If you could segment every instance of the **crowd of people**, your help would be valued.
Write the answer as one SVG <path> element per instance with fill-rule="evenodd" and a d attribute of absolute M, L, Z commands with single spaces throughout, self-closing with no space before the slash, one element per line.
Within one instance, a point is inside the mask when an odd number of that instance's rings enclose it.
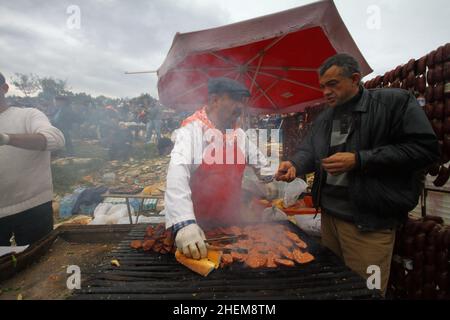
<path fill-rule="evenodd" d="M 118 99 L 113 103 L 97 104 L 91 102 L 86 104 L 80 103 L 70 95 L 56 95 L 52 101 L 45 102 L 35 99 L 27 103 L 23 103 L 15 101 L 10 101 L 10 105 L 20 107 L 33 107 L 43 112 L 54 126 L 61 130 L 66 141 L 64 150 L 58 153 L 64 156 L 75 156 L 73 140 L 98 140 L 100 145 L 108 149 L 111 160 L 127 160 L 130 154 L 134 142 L 141 141 L 147 144 L 154 143 L 167 147 L 171 132 L 179 126 L 184 114 L 177 115 L 161 106 L 157 100 L 148 95 L 144 95 L 130 100 Z"/>

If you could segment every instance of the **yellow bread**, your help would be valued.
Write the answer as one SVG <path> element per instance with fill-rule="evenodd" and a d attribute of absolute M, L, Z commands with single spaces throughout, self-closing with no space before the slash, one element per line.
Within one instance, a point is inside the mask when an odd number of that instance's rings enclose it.
<path fill-rule="evenodd" d="M 185 266 L 191 270 L 205 277 L 211 272 L 219 267 L 222 253 L 219 251 L 212 250 L 208 250 L 208 254 L 207 258 L 205 258 L 198 260 L 193 259 L 185 257 L 178 249 L 175 253 L 175 257 L 177 261 Z"/>
<path fill-rule="evenodd" d="M 215 269 L 217 269 L 220 265 L 222 255 L 222 251 L 214 250 L 208 250 L 207 255 L 207 259 L 215 264 Z"/>

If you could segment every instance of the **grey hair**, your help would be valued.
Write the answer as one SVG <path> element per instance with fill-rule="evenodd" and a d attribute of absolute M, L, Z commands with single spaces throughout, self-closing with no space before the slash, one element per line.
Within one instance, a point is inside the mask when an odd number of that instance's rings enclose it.
<path fill-rule="evenodd" d="M 341 54 L 337 54 L 329 58 L 324 62 L 322 64 L 319 68 L 319 75 L 322 76 L 329 69 L 333 66 L 337 66 L 342 68 L 342 75 L 349 78 L 355 73 L 361 73 L 361 70 L 359 64 L 353 56 L 343 53 Z"/>
<path fill-rule="evenodd" d="M 0 73 L 0 85 L 2 85 L 6 83 L 6 80 L 2 73 Z"/>

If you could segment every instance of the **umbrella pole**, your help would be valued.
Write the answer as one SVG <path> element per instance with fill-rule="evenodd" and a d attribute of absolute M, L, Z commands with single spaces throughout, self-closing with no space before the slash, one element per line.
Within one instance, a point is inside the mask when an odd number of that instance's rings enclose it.
<path fill-rule="evenodd" d="M 246 106 L 244 109 L 243 107 L 242 118 L 242 122 L 241 120 L 242 125 L 242 129 L 245 131 L 249 129 L 250 127 L 250 121 L 248 109 Z"/>

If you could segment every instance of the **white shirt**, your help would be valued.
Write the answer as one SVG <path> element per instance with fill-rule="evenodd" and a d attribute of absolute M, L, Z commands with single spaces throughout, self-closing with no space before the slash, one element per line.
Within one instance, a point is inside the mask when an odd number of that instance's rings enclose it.
<path fill-rule="evenodd" d="M 174 131 L 172 138 L 174 142 L 174 147 L 172 151 L 166 180 L 165 203 L 165 208 L 161 214 L 165 214 L 166 224 L 166 228 L 181 222 L 188 220 L 196 220 L 191 197 L 190 179 L 192 174 L 198 169 L 205 155 L 208 151 L 208 146 L 211 146 L 208 134 L 203 134 L 209 130 L 202 121 L 196 120 Z M 253 167 L 259 169 L 268 165 L 267 159 L 241 128 L 237 129 L 236 133 L 240 138 L 237 139 L 238 148 L 243 152 L 245 151 L 249 154 L 256 155 L 248 165 Z M 230 147 L 232 144 L 232 140 L 230 140 Z"/>
<path fill-rule="evenodd" d="M 61 148 L 65 145 L 64 137 L 60 130 L 52 126 L 44 113 L 34 108 L 24 108 L 10 107 L 5 111 L 0 114 L 0 132 L 8 134 L 42 134 L 47 140 L 47 146 L 45 151 L 28 150 L 10 146 L 0 146 L 0 218 L 24 211 L 53 200 L 53 192 L 52 179 L 50 165 L 50 151 Z"/>

